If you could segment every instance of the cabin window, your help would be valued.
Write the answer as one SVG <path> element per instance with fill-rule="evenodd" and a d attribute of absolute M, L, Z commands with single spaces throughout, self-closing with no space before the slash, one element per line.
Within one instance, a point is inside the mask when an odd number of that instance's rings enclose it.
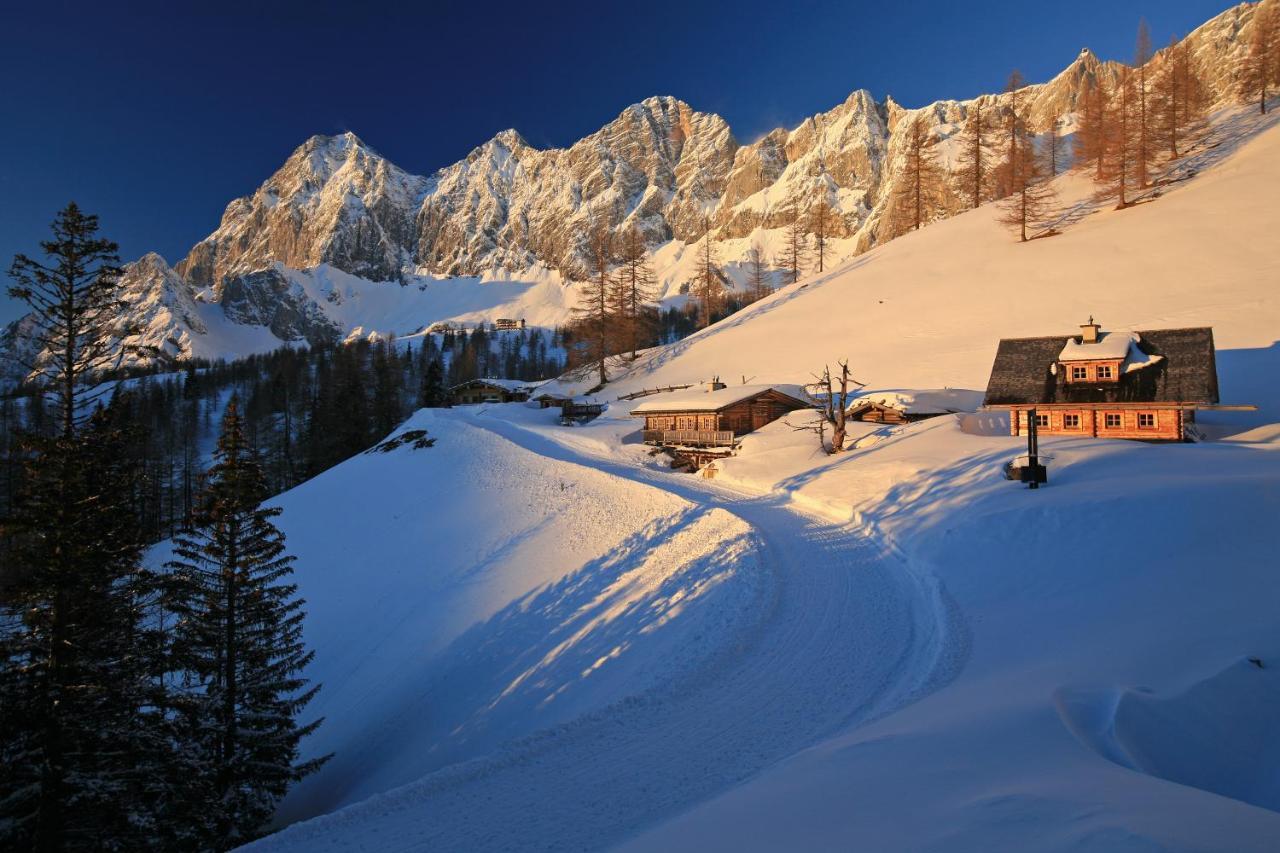
<path fill-rule="evenodd" d="M 1088 377 L 1088 371 L 1087 367 L 1081 366 L 1076 366 L 1071 368 L 1072 372 L 1071 376 L 1073 380 L 1086 380 Z"/>
<path fill-rule="evenodd" d="M 1111 429 L 1118 429 L 1122 427 L 1122 415 L 1119 413 L 1106 413 L 1104 416 L 1104 428 Z"/>
<path fill-rule="evenodd" d="M 1063 414 L 1063 425 L 1064 429 L 1081 429 L 1081 416 L 1078 414 Z"/>
<path fill-rule="evenodd" d="M 1146 412 L 1138 414 L 1138 427 L 1145 429 L 1153 429 L 1157 427 L 1157 418 L 1155 413 Z"/>
<path fill-rule="evenodd" d="M 1039 428 L 1048 428 L 1050 425 L 1050 414 L 1041 414 L 1037 413 L 1035 417 L 1036 425 Z"/>
<path fill-rule="evenodd" d="M 1114 378 L 1114 368 L 1110 365 L 1100 365 L 1096 368 L 1098 379 L 1110 379 Z"/>

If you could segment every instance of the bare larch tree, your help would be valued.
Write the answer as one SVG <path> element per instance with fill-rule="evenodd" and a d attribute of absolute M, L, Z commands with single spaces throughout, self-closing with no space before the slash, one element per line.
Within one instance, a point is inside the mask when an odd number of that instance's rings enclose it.
<path fill-rule="evenodd" d="M 904 132 L 906 162 L 894 202 L 893 233 L 898 236 L 910 230 L 917 230 L 930 220 L 941 204 L 941 194 L 943 185 L 941 168 L 938 163 L 935 147 L 936 140 L 928 127 L 924 115 L 916 114 L 908 122 Z"/>

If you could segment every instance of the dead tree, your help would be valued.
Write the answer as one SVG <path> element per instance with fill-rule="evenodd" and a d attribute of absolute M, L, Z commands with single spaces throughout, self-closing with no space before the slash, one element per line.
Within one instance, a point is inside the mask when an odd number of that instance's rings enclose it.
<path fill-rule="evenodd" d="M 818 434 L 820 446 L 829 454 L 835 454 L 843 451 L 846 438 L 846 419 L 850 401 L 850 387 L 864 388 L 865 384 L 851 377 L 847 359 L 837 362 L 838 374 L 834 376 L 829 365 L 825 366 L 821 374 L 813 374 L 815 381 L 808 394 L 820 416 L 816 424 L 795 428 L 812 430 Z M 826 444 L 825 433 L 829 426 L 832 432 L 830 444 Z"/>

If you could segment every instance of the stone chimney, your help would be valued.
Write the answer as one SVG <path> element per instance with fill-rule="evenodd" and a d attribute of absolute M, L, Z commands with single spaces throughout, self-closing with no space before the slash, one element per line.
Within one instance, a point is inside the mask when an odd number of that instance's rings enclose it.
<path fill-rule="evenodd" d="M 1091 315 L 1087 324 L 1080 325 L 1081 331 L 1081 342 L 1084 344 L 1093 344 L 1099 341 L 1101 326 L 1096 323 Z"/>
<path fill-rule="evenodd" d="M 720 381 L 718 376 L 716 376 L 710 381 L 705 384 L 705 389 L 708 393 L 726 388 L 726 384 Z"/>

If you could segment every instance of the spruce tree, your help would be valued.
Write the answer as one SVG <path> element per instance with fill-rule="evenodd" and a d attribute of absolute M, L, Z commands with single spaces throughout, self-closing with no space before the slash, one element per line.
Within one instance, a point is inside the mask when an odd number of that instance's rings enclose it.
<path fill-rule="evenodd" d="M 148 619 L 155 597 L 154 577 L 141 567 L 142 541 L 132 500 L 139 475 L 108 415 L 101 411 L 71 437 L 29 438 L 29 457 L 23 492 L 5 529 L 5 607 L 0 617 L 0 758 L 0 845 L 8 849 L 72 850 L 139 849 L 147 845 L 164 813 L 167 745 L 157 710 L 163 707 L 158 641 Z"/>
<path fill-rule="evenodd" d="M 208 788 L 214 846 L 234 846 L 258 836 L 291 784 L 317 769 L 328 756 L 299 763 L 299 742 L 322 722 L 298 723 L 297 715 L 319 690 L 300 675 L 314 655 L 302 644 L 303 603 L 289 580 L 295 558 L 285 553 L 284 536 L 271 521 L 281 510 L 260 506 L 266 487 L 257 455 L 246 439 L 237 401 L 233 396 L 223 418 L 221 435 L 193 526 L 175 539 L 174 559 L 166 565 L 171 570 L 172 608 L 179 618 L 174 630 L 175 668 L 184 675 L 187 694 L 184 703 L 186 732 L 201 767 L 200 783 Z"/>

